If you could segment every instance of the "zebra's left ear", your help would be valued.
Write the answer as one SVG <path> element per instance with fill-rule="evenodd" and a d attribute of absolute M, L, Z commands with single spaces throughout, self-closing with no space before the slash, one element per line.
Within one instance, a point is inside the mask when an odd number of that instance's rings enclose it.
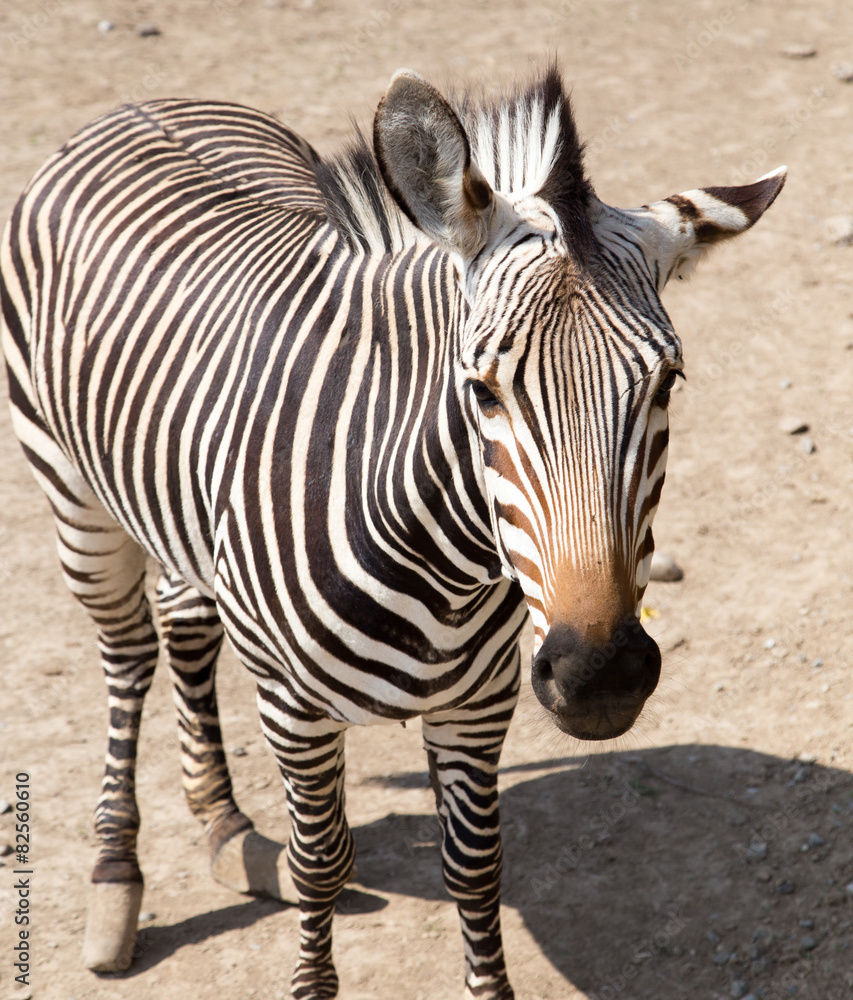
<path fill-rule="evenodd" d="M 469 142 L 459 118 L 442 95 L 411 70 L 400 70 L 394 76 L 377 109 L 374 121 L 374 148 L 384 181 L 401 209 L 417 227 L 447 250 L 466 259 L 472 259 L 486 243 L 494 205 L 494 193 L 471 157 Z"/>
<path fill-rule="evenodd" d="M 712 187 L 684 192 L 628 213 L 641 223 L 644 236 L 644 248 L 647 258 L 656 260 L 659 291 L 672 277 L 683 278 L 690 274 L 700 259 L 718 242 L 738 236 L 752 226 L 772 204 L 784 185 L 786 177 L 786 167 L 781 167 L 748 185 L 732 187 Z"/>

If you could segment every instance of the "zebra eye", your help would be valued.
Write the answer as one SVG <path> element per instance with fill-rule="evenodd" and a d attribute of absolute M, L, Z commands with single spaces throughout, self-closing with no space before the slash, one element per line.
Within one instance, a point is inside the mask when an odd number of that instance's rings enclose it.
<path fill-rule="evenodd" d="M 474 380 L 469 383 L 473 394 L 480 404 L 485 407 L 499 404 L 497 399 L 485 383 Z"/>
<path fill-rule="evenodd" d="M 680 377 L 684 378 L 683 373 L 677 369 L 670 369 L 670 370 L 660 385 L 655 395 L 654 402 L 659 405 L 666 406 L 669 401 L 671 391 L 675 384 L 676 378 Z"/>

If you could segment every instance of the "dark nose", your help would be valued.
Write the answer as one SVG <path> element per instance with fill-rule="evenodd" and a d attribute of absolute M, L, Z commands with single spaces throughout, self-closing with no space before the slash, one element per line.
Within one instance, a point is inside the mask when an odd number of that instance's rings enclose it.
<path fill-rule="evenodd" d="M 661 663 L 660 651 L 654 640 L 645 632 L 637 618 L 630 616 L 620 621 L 604 644 L 590 645 L 570 626 L 554 624 L 534 659 L 532 667 L 532 685 L 537 698 L 551 714 L 558 727 L 577 738 L 588 740 L 602 740 L 616 737 L 630 729 L 659 680 Z"/>

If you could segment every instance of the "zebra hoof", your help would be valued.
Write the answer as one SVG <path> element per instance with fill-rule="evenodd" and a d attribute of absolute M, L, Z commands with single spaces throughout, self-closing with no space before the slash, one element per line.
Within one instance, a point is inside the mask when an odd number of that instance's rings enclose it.
<path fill-rule="evenodd" d="M 515 994 L 506 977 L 502 977 L 492 984 L 491 991 L 486 983 L 479 983 L 475 989 L 469 984 L 467 984 L 463 996 L 463 1000 L 515 1000 Z"/>
<path fill-rule="evenodd" d="M 100 882 L 90 884 L 89 902 L 83 952 L 85 966 L 95 972 L 111 972 L 124 971 L 130 967 L 134 952 L 138 919 L 143 893 L 142 882 Z"/>
<path fill-rule="evenodd" d="M 219 883 L 240 893 L 267 896 L 287 902 L 297 903 L 298 897 L 290 875 L 285 846 L 263 836 L 251 828 L 239 832 L 222 844 L 213 856 L 211 867 L 212 874 Z"/>

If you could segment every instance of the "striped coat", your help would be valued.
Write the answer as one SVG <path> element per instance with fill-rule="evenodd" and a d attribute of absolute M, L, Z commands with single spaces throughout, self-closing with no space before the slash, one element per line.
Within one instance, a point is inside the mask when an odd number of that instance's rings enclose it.
<path fill-rule="evenodd" d="M 779 172 L 744 188 L 695 190 L 631 212 L 606 207 L 593 193 L 561 80 L 552 72 L 495 105 L 448 101 L 413 73 L 396 75 L 376 114 L 373 151 L 361 138 L 337 159 L 323 160 L 306 142 L 267 115 L 231 105 L 172 100 L 121 108 L 84 128 L 36 175 L 14 211 L 0 254 L 4 335 L 15 429 L 55 512 L 64 577 L 96 621 L 111 710 L 106 774 L 95 820 L 101 848 L 94 875 L 85 957 L 98 970 L 127 967 L 142 890 L 132 778 L 139 718 L 159 648 L 143 586 L 146 553 L 163 565 L 158 604 L 175 689 L 187 799 L 208 833 L 215 876 L 239 889 L 282 894 L 278 847 L 256 834 L 233 800 L 219 731 L 213 674 L 223 629 L 257 682 L 262 726 L 282 769 L 293 825 L 286 861 L 301 905 L 300 960 L 291 985 L 296 998 L 332 997 L 338 989 L 330 950 L 333 902 L 352 869 L 353 847 L 342 804 L 345 728 L 421 717 L 444 838 L 445 883 L 459 905 L 466 951 L 466 997 L 511 998 L 503 962 L 498 913 L 501 860 L 495 773 L 520 680 L 519 633 L 529 612 L 537 634 L 531 680 L 556 726 L 583 739 L 603 739 L 628 730 L 657 682 L 661 656 L 636 619 L 653 549 L 651 526 L 665 475 L 668 394 L 682 367 L 681 348 L 658 296 L 708 245 L 750 227 L 782 188 Z"/>

